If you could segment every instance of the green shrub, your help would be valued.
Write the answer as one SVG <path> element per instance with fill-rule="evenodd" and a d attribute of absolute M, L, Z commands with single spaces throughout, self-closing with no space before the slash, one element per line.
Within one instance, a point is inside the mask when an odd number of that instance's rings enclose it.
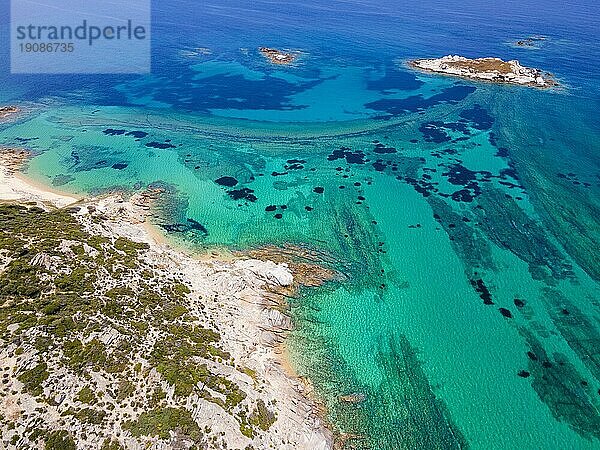
<path fill-rule="evenodd" d="M 196 443 L 200 442 L 202 436 L 202 432 L 188 410 L 184 408 L 177 408 L 167 407 L 165 408 L 159 408 L 142 413 L 136 421 L 128 421 L 123 424 L 123 429 L 130 431 L 132 435 L 136 437 L 147 436 L 157 436 L 161 439 L 169 439 L 171 430 L 188 437 Z"/>

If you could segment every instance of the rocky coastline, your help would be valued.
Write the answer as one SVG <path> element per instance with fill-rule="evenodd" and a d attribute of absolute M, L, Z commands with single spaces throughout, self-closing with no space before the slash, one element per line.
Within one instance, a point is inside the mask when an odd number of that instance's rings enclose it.
<path fill-rule="evenodd" d="M 121 195 L 82 199 L 47 191 L 19 176 L 16 171 L 28 153 L 20 149 L 0 150 L 0 219 L 21 231 L 17 239 L 14 230 L 0 231 L 0 372 L 4 378 L 0 393 L 2 448 L 24 447 L 121 449 L 214 448 L 260 449 L 264 448 L 320 450 L 333 449 L 333 435 L 324 424 L 319 407 L 311 397 L 311 385 L 290 373 L 281 345 L 294 324 L 284 310 L 285 296 L 294 293 L 300 282 L 318 284 L 332 275 L 307 263 L 293 265 L 266 259 L 267 253 L 237 255 L 230 261 L 206 260 L 158 241 L 148 229 L 149 208 L 159 192 L 147 192 L 128 198 Z M 35 222 L 46 224 L 42 233 L 27 224 Z M 38 311 L 27 306 L 31 301 L 45 305 Z M 46 249 L 46 239 L 56 242 Z M 24 254 L 19 245 L 29 245 Z"/>
<path fill-rule="evenodd" d="M 481 58 L 471 59 L 461 56 L 449 55 L 440 58 L 422 59 L 415 59 L 408 62 L 409 67 L 427 72 L 452 76 L 487 82 L 535 87 L 544 89 L 558 86 L 558 83 L 552 75 L 535 68 L 524 67 L 516 60 L 504 61 L 498 58 Z"/>

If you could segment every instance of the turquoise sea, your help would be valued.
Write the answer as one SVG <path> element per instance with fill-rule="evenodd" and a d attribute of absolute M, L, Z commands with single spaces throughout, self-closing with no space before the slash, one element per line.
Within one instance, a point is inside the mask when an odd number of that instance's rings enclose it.
<path fill-rule="evenodd" d="M 297 327 L 287 342 L 297 373 L 310 378 L 327 409 L 327 418 L 336 431 L 363 437 L 346 441 L 346 449 L 600 449 L 600 12 L 595 1 L 467 0 L 404 2 L 388 0 L 223 1 L 157 0 L 153 1 L 153 74 L 141 76 L 76 75 L 10 75 L 7 50 L 0 51 L 0 103 L 25 105 L 33 112 L 20 122 L 0 126 L 0 145 L 26 147 L 35 153 L 26 175 L 63 191 L 92 195 L 116 189 L 139 192 L 151 185 L 166 189 L 153 221 L 172 238 L 201 251 L 216 245 L 244 250 L 269 245 L 308 247 L 316 261 L 344 273 L 345 278 L 307 290 L 289 304 Z M 554 73 L 564 87 L 551 91 L 477 83 L 411 72 L 404 64 L 407 59 L 449 54 L 510 58 Z M 291 67 L 272 67 L 257 52 L 259 45 L 298 50 L 303 56 Z M 0 48 L 8 49 L 8 6 L 0 5 Z M 533 35 L 546 36 L 532 48 L 514 47 L 514 41 Z M 338 397 L 356 392 L 365 396 L 361 404 L 344 403 Z"/>

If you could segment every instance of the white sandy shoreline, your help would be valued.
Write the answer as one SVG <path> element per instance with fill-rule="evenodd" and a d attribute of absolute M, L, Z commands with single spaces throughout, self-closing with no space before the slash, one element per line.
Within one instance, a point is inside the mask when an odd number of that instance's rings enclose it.
<path fill-rule="evenodd" d="M 223 432 L 231 448 L 244 448 L 251 443 L 256 448 L 324 450 L 333 448 L 333 436 L 319 416 L 317 405 L 310 398 L 310 387 L 294 376 L 281 348 L 281 339 L 292 327 L 291 320 L 272 306 L 273 301 L 264 296 L 268 290 L 290 287 L 294 282 L 292 273 L 286 264 L 254 259 L 235 259 L 231 261 L 205 260 L 175 249 L 157 232 L 150 227 L 145 219 L 148 208 L 142 208 L 131 199 L 127 201 L 118 195 L 88 199 L 54 191 L 29 180 L 15 170 L 15 163 L 10 161 L 10 155 L 0 153 L 0 201 L 21 202 L 33 202 L 45 207 L 58 207 L 77 206 L 81 211 L 75 215 L 86 228 L 92 226 L 88 211 L 92 210 L 103 215 L 103 234 L 113 237 L 124 237 L 149 244 L 148 258 L 155 260 L 165 270 L 182 276 L 192 288 L 191 298 L 214 299 L 205 301 L 232 356 L 256 372 L 260 378 L 266 380 L 261 396 L 277 398 L 277 422 L 259 439 L 250 440 L 240 434 L 237 423 L 213 405 L 195 408 L 194 417 L 201 428 L 207 426 Z M 5 409 L 7 400 L 0 399 L 0 408 Z M 147 448 L 164 448 L 153 445 Z M 240 383 L 248 381 L 235 379 Z"/>

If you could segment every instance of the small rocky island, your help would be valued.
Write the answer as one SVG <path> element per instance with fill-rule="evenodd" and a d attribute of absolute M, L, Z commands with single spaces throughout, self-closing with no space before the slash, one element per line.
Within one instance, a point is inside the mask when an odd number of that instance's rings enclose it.
<path fill-rule="evenodd" d="M 0 106 L 0 121 L 8 118 L 11 116 L 20 112 L 20 109 L 16 106 Z"/>
<path fill-rule="evenodd" d="M 455 55 L 449 55 L 441 58 L 425 59 L 417 59 L 408 62 L 409 66 L 420 70 L 483 81 L 498 83 L 504 83 L 545 88 L 556 87 L 558 84 L 552 75 L 535 68 L 524 67 L 516 60 L 504 61 L 498 58 L 482 58 L 472 59 Z"/>
<path fill-rule="evenodd" d="M 291 64 L 296 61 L 299 55 L 297 52 L 287 52 L 272 48 L 264 47 L 259 48 L 260 53 L 272 63 L 279 65 L 287 65 Z"/>
<path fill-rule="evenodd" d="M 519 47 L 538 48 L 539 43 L 544 41 L 547 39 L 545 36 L 537 35 L 533 35 L 535 36 L 531 36 L 521 39 L 520 39 L 514 42 L 514 46 Z"/>

